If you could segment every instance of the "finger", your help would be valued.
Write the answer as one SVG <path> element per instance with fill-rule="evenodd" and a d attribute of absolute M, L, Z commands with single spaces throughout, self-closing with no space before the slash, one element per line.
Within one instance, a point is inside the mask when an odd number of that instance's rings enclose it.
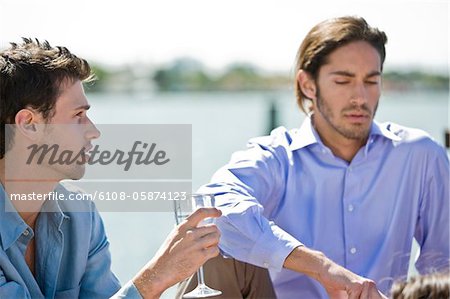
<path fill-rule="evenodd" d="M 350 290 L 348 292 L 348 299 L 358 299 L 362 297 L 360 297 L 362 286 L 361 288 L 358 284 L 357 286 L 352 286 Z"/>
<path fill-rule="evenodd" d="M 220 217 L 221 215 L 221 211 L 215 208 L 200 208 L 196 210 L 196 211 L 186 218 L 186 224 L 191 227 L 197 227 L 197 226 L 203 219 L 208 218 L 213 218 Z"/>
<path fill-rule="evenodd" d="M 187 230 L 184 237 L 182 237 L 184 240 L 184 244 L 191 247 L 195 248 L 200 249 L 212 246 L 216 246 L 219 242 L 220 236 L 220 231 L 214 226 L 209 227 L 203 227 L 192 229 Z"/>
<path fill-rule="evenodd" d="M 346 291 L 342 290 L 338 290 L 334 289 L 335 290 L 327 290 L 328 296 L 331 299 L 348 299 L 348 295 Z"/>
<path fill-rule="evenodd" d="M 373 287 L 372 289 L 371 287 L 370 294 L 367 298 L 374 299 L 387 299 L 387 297 L 382 294 L 376 287 Z"/>
<path fill-rule="evenodd" d="M 360 297 L 362 299 L 370 299 L 369 294 L 373 293 L 372 292 L 370 284 L 365 283 L 364 282 L 363 287 Z M 373 298 L 375 298 L 374 296 Z"/>
<path fill-rule="evenodd" d="M 217 246 L 213 246 L 213 247 L 206 248 L 204 249 L 204 253 L 208 261 L 211 258 L 218 256 L 220 252 L 219 248 Z"/>
<path fill-rule="evenodd" d="M 371 280 L 367 280 L 369 281 L 365 281 L 363 285 L 364 289 L 363 288 L 364 298 L 362 295 L 361 298 L 366 299 L 378 299 L 383 298 L 378 291 L 376 284 Z"/>
<path fill-rule="evenodd" d="M 211 233 L 201 238 L 198 242 L 199 245 L 203 248 L 211 247 L 212 246 L 216 246 L 219 242 L 220 234 L 216 233 Z"/>
<path fill-rule="evenodd" d="M 359 296 L 359 292 L 357 292 L 350 290 L 348 293 L 348 299 L 357 299 L 361 298 Z"/>
<path fill-rule="evenodd" d="M 204 226 L 190 229 L 189 231 L 193 231 L 192 232 L 196 238 L 201 238 L 209 234 L 216 233 L 220 235 L 220 231 L 218 230 L 217 226 L 213 225 L 207 225 L 209 226 Z"/>

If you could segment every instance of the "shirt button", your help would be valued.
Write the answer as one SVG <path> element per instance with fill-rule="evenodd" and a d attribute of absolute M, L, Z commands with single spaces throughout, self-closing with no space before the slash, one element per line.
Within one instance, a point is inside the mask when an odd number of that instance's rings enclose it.
<path fill-rule="evenodd" d="M 348 211 L 351 212 L 354 210 L 354 206 L 351 204 L 349 204 L 348 207 Z"/>
<path fill-rule="evenodd" d="M 27 228 L 23 233 L 24 236 L 28 236 L 29 234 L 29 232 Z"/>
<path fill-rule="evenodd" d="M 348 171 L 351 172 L 352 172 L 352 167 L 348 167 Z"/>
<path fill-rule="evenodd" d="M 357 248 L 353 247 L 350 249 L 350 253 L 353 254 L 355 254 L 357 250 L 355 249 Z"/>
<path fill-rule="evenodd" d="M 266 269 L 267 268 L 269 267 L 269 263 L 265 262 L 264 261 L 263 265 Z"/>

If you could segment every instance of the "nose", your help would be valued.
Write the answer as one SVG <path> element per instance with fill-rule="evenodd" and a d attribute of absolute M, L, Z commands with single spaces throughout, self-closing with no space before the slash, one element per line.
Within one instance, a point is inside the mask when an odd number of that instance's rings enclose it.
<path fill-rule="evenodd" d="M 86 138 L 90 140 L 99 138 L 101 134 L 100 132 L 91 120 L 89 117 L 86 123 Z"/>
<path fill-rule="evenodd" d="M 366 103 L 367 101 L 367 93 L 366 88 L 364 84 L 356 84 L 352 92 L 351 101 L 352 104 L 356 106 L 360 106 Z"/>

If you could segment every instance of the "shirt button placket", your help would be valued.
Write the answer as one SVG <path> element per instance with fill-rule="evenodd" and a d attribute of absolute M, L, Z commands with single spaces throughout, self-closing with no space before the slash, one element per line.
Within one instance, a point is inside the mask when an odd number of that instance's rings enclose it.
<path fill-rule="evenodd" d="M 346 247 L 346 266 L 354 264 L 355 262 L 357 250 L 355 240 L 354 229 L 355 221 L 354 223 L 355 203 L 354 205 L 355 197 L 355 191 L 359 183 L 357 176 L 354 175 L 355 170 L 353 166 L 349 165 L 345 170 L 345 180 L 343 204 L 344 209 L 343 211 L 345 236 L 348 247 Z"/>

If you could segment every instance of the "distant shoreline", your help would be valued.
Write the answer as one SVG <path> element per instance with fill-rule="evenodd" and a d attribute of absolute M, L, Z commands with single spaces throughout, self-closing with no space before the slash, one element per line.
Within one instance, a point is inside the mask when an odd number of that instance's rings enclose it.
<path fill-rule="evenodd" d="M 136 67 L 127 66 L 117 69 L 111 69 L 99 66 L 94 64 L 92 68 L 98 79 L 95 83 L 87 87 L 89 92 L 101 92 L 110 91 L 121 92 L 142 90 L 143 91 L 176 92 L 222 92 L 263 91 L 279 91 L 291 88 L 294 80 L 293 75 L 263 71 L 252 65 L 244 63 L 234 64 L 221 72 L 210 72 L 199 62 L 188 59 L 181 59 L 165 67 L 153 68 L 145 66 Z M 449 76 L 420 70 L 388 70 L 383 73 L 383 91 L 415 91 L 419 90 L 440 91 L 449 91 Z"/>

